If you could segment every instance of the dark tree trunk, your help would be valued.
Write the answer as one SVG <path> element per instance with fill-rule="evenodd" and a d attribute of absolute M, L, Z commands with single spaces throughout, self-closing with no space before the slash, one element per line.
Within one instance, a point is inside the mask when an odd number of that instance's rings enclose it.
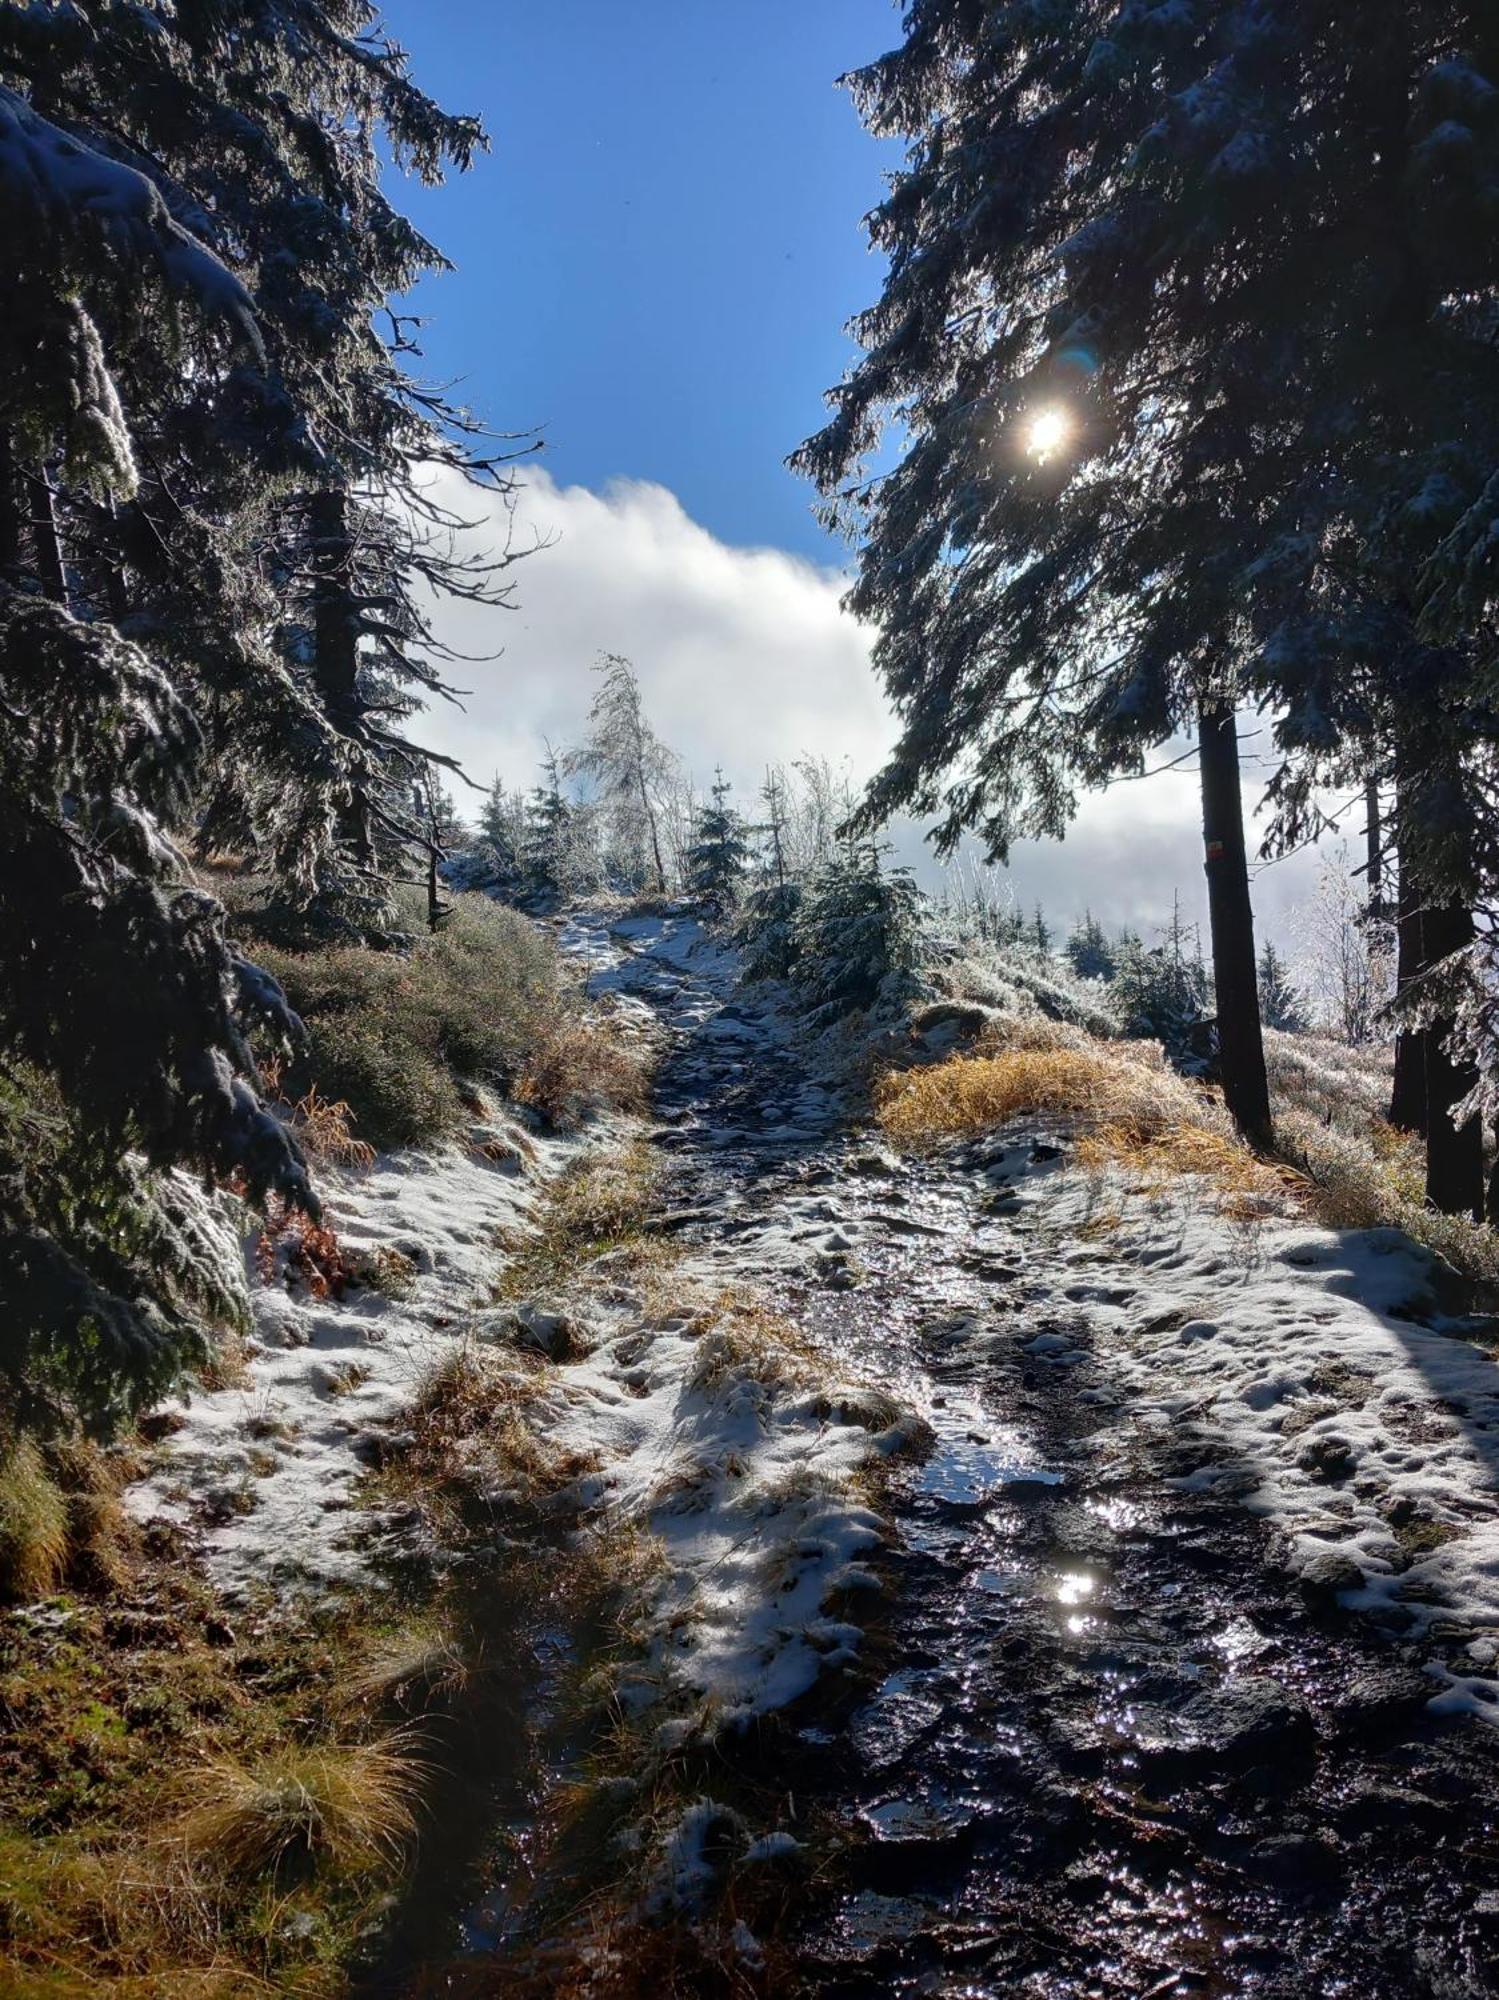
<path fill-rule="evenodd" d="M 308 504 L 310 563 L 313 575 L 314 671 L 319 691 L 331 720 L 343 735 L 357 735 L 363 718 L 358 686 L 357 622 L 352 612 L 350 580 L 351 549 L 345 496 L 336 490 L 313 494 Z"/>
<path fill-rule="evenodd" d="M 1384 922 L 1387 915 L 1383 887 L 1383 835 L 1377 779 L 1371 776 L 1365 783 L 1366 829 L 1367 916 L 1371 926 Z"/>
<path fill-rule="evenodd" d="M 1444 1212 L 1484 1218 L 1484 1186 L 1481 1125 L 1475 1116 L 1457 1125 L 1450 1109 L 1478 1083 L 1476 1067 L 1454 1061 L 1445 1046 L 1453 1025 L 1450 1016 L 1433 1020 L 1425 1038 L 1426 1098 L 1428 1115 L 1426 1193 L 1430 1204 Z M 1423 921 L 1424 958 L 1428 967 L 1462 949 L 1474 939 L 1474 925 L 1470 910 L 1450 904 L 1426 912 Z"/>
<path fill-rule="evenodd" d="M 1393 1085 L 1389 1121 L 1398 1129 L 1425 1136 L 1427 1121 L 1426 1067 L 1426 1038 L 1424 1030 L 1402 1027 L 1398 1030 L 1395 1049 Z M 1402 858 L 1399 875 L 1397 934 L 1397 999 L 1405 995 L 1425 964 L 1422 915 L 1412 867 Z"/>
<path fill-rule="evenodd" d="M 22 565 L 21 519 L 16 467 L 8 435 L 0 428 L 0 577 L 12 582 L 18 582 Z"/>
<path fill-rule="evenodd" d="M 31 474 L 26 481 L 30 503 L 30 526 L 34 570 L 44 594 L 54 602 L 66 606 L 69 602 L 64 560 L 56 520 L 53 493 L 45 474 Z"/>
<path fill-rule="evenodd" d="M 307 513 L 313 588 L 314 675 L 328 721 L 345 737 L 361 744 L 364 739 L 365 708 L 359 685 L 358 621 L 353 601 L 352 544 L 346 495 L 335 489 L 311 495 Z M 341 835 L 349 843 L 361 868 L 373 869 L 376 861 L 370 801 L 362 788 L 355 788 L 342 814 Z"/>
<path fill-rule="evenodd" d="M 1269 1149 L 1273 1136 L 1261 1025 L 1252 912 L 1248 878 L 1235 713 L 1230 703 L 1203 702 L 1198 722 L 1205 856 L 1224 1101 L 1240 1132 L 1253 1147 Z"/>

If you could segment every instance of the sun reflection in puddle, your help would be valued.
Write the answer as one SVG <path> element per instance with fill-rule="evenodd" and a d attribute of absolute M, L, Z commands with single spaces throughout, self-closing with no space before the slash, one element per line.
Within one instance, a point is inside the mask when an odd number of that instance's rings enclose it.
<path fill-rule="evenodd" d="M 1085 1571 L 1062 1572 L 1056 1593 L 1057 1601 L 1064 1606 L 1078 1605 L 1090 1598 L 1096 1588 L 1096 1579 Z"/>
<path fill-rule="evenodd" d="M 1240 1616 L 1236 1618 L 1221 1632 L 1214 1636 L 1211 1644 L 1223 1654 L 1230 1666 L 1236 1666 L 1262 1652 L 1269 1643 L 1248 1618 Z"/>

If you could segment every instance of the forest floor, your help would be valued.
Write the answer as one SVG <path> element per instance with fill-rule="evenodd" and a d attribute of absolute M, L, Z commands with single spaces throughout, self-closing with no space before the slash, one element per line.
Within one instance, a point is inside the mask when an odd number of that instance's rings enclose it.
<path fill-rule="evenodd" d="M 1028 1124 L 920 1159 L 893 1154 L 870 1124 L 856 1044 L 807 1034 L 776 989 L 740 987 L 734 959 L 689 919 L 578 913 L 562 931 L 599 1001 L 660 1054 L 649 1126 L 540 1163 L 538 1189 L 583 1186 L 594 1219 L 548 1258 L 546 1219 L 476 1323 L 467 1250 L 452 1255 L 471 1301 L 426 1316 L 465 1355 L 528 1352 L 521 1412 L 534 1488 L 523 1527 L 485 1459 L 487 1523 L 537 1564 L 591 1542 L 614 1581 L 606 1631 L 589 1630 L 544 1586 L 524 1605 L 503 1754 L 466 1738 L 364 1991 L 1050 1995 L 1469 1996 L 1499 1991 L 1499 1735 L 1489 1723 L 1499 1619 L 1499 1368 L 1428 1257 L 1391 1231 L 1327 1232 L 1294 1211 L 1245 1213 L 1193 1175 L 1166 1182 L 1078 1164 L 1071 1132 Z M 337 1387 L 317 1346 L 343 1337 L 328 1319 L 284 1345 L 320 1400 L 374 1463 L 400 1460 L 412 1423 L 378 1370 Z M 355 1540 L 391 1576 L 432 1523 L 386 1494 Z M 151 1506 L 215 1478 L 213 1413 L 169 1444 Z M 232 1586 L 295 1530 L 295 1508 L 250 1547 L 252 1512 L 222 1520 L 211 1559 Z M 468 1215 L 457 1183 L 417 1202 L 462 1243 L 490 1241 L 498 1214 Z M 624 1151 L 632 1186 L 597 1191 Z"/>

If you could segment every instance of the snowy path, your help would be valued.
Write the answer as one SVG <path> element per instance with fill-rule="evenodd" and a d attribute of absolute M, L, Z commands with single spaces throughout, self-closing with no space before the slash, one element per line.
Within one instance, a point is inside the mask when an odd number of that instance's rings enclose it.
<path fill-rule="evenodd" d="M 1202 1421 L 1215 1402 L 1212 1373 L 1193 1375 L 1191 1327 L 1232 1334 L 1239 1294 L 1300 1314 L 1327 1353 L 1356 1339 L 1376 1366 L 1391 1325 L 1349 1292 L 1379 1279 L 1368 1260 L 1329 1276 L 1311 1251 L 1276 1262 L 1276 1242 L 1239 1246 L 1227 1224 L 1098 1228 L 1057 1135 L 1016 1133 L 964 1160 L 902 1165 L 854 1130 L 835 1085 L 815 1074 L 772 994 L 733 990 L 731 963 L 669 920 L 622 927 L 633 953 L 600 980 L 656 1010 L 675 1035 L 657 1092 L 669 1224 L 703 1270 L 753 1282 L 826 1348 L 833 1371 L 857 1363 L 927 1415 L 937 1436 L 932 1455 L 898 1482 L 881 1671 L 852 1668 L 847 1696 L 792 1724 L 781 1750 L 788 1789 L 839 1814 L 847 1845 L 796 1956 L 813 1990 L 846 1995 L 1480 1995 L 1499 1982 L 1497 1736 L 1460 1712 L 1484 1687 L 1462 1684 L 1457 1715 L 1432 1712 L 1431 1653 L 1442 1622 L 1416 1600 L 1380 1631 L 1333 1604 L 1348 1567 L 1319 1570 L 1240 1501 L 1264 1483 L 1267 1467 L 1234 1454 L 1260 1434 Z M 1410 1451 L 1418 1492 L 1472 1484 L 1475 1537 L 1448 1582 L 1469 1590 L 1470 1665 L 1491 1659 L 1481 1599 L 1493 1512 L 1482 1457 L 1493 1363 L 1448 1337 L 1417 1326 L 1473 1423 L 1469 1439 L 1434 1396 L 1419 1406 L 1432 1448 Z M 1285 1503 L 1324 1508 L 1324 1542 L 1368 1552 L 1370 1527 L 1327 1452 Z M 1329 1379 L 1313 1421 L 1348 1433 L 1360 1402 Z M 1245 1343 L 1228 1339 L 1221 1374 L 1243 1387 Z"/>

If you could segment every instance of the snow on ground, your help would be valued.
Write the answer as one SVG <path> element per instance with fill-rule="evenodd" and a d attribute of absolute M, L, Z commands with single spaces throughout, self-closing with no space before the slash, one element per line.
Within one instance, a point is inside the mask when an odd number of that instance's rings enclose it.
<path fill-rule="evenodd" d="M 149 1478 L 128 1490 L 127 1505 L 137 1519 L 167 1518 L 197 1533 L 211 1578 L 231 1598 L 260 1586 L 348 1584 L 363 1578 L 370 1516 L 356 1506 L 355 1485 L 367 1466 L 363 1441 L 401 1415 L 424 1376 L 467 1336 L 468 1317 L 487 1299 L 500 1264 L 499 1234 L 524 1224 L 546 1179 L 577 1150 L 575 1143 L 537 1138 L 501 1115 L 472 1125 L 460 1143 L 380 1157 L 367 1171 L 319 1173 L 329 1221 L 347 1250 L 398 1250 L 414 1266 L 406 1296 L 392 1297 L 364 1285 L 322 1300 L 280 1281 L 252 1284 L 253 1329 L 246 1345 L 243 1379 L 233 1386 L 166 1404 L 163 1415 L 174 1427 Z"/>
<path fill-rule="evenodd" d="M 860 1474 L 921 1434 L 893 1405 L 856 1385 L 815 1389 L 772 1331 L 716 1304 L 723 1280 L 708 1261 L 684 1262 L 664 1311 L 602 1262 L 598 1278 L 561 1304 L 583 1355 L 529 1377 L 541 1385 L 526 1418 L 542 1444 L 586 1457 L 596 1468 L 573 1493 L 589 1520 L 648 1531 L 661 1554 L 648 1608 L 645 1652 L 621 1698 L 639 1710 L 661 1702 L 664 1745 L 695 1728 L 732 1726 L 793 1700 L 826 1668 L 854 1658 L 859 1628 L 827 1609 L 879 1587 L 863 1559 L 885 1534 L 860 1492 Z M 498 1237 L 524 1226 L 547 1179 L 581 1150 L 577 1142 L 540 1141 L 501 1119 L 473 1127 L 462 1144 L 380 1158 L 368 1171 L 320 1175 L 333 1228 L 351 1251 L 398 1250 L 416 1266 L 408 1296 L 393 1298 L 363 1286 L 324 1300 L 281 1282 L 256 1283 L 243 1383 L 166 1406 L 176 1424 L 152 1473 L 127 1498 L 138 1519 L 166 1517 L 196 1533 L 212 1580 L 232 1598 L 257 1588 L 350 1585 L 364 1581 L 373 1515 L 356 1498 L 371 1446 L 400 1425 L 420 1383 L 449 1353 L 503 1325 L 505 1314 L 480 1319 L 505 1262 Z M 564 924 L 559 943 L 589 973 L 591 996 L 624 1012 L 627 1026 L 663 1019 L 679 1033 L 711 1032 L 736 976 L 735 958 L 688 917 L 622 919 L 592 911 Z"/>
<path fill-rule="evenodd" d="M 740 1726 L 804 1694 L 823 1671 L 855 1659 L 862 1632 L 849 1616 L 830 1615 L 830 1602 L 844 1608 L 880 1589 L 866 1558 L 888 1532 L 862 1496 L 863 1474 L 923 1437 L 920 1422 L 858 1381 L 810 1383 L 817 1365 L 722 1292 L 730 1267 L 713 1252 L 686 1257 L 654 1287 L 672 1293 L 665 1310 L 624 1283 L 605 1286 L 578 1308 L 587 1353 L 555 1370 L 536 1416 L 549 1443 L 597 1462 L 582 1496 L 602 1521 L 647 1527 L 660 1555 L 661 1571 L 652 1589 L 647 1649 L 619 1696 L 631 1708 L 668 1710 L 658 1729 L 665 1748 L 696 1731 Z M 771 1009 L 751 1022 L 721 1011 L 736 989 L 737 957 L 693 920 L 679 916 L 629 918 L 609 925 L 597 915 L 576 920 L 563 932 L 562 944 L 594 968 L 589 991 L 651 1009 L 679 1034 L 705 1036 L 732 1050 L 729 1068 L 744 1067 L 795 1030 L 790 1017 Z M 825 1093 L 808 1084 L 801 1137 L 826 1128 Z M 742 1142 L 744 1132 L 726 1114 L 710 1134 L 716 1145 Z M 775 1144 L 777 1130 L 756 1128 L 757 1142 Z"/>
<path fill-rule="evenodd" d="M 649 1651 L 620 1694 L 631 1708 L 684 1696 L 697 1707 L 691 1719 L 675 1714 L 662 1726 L 672 1741 L 699 1725 L 736 1727 L 803 1694 L 825 1668 L 853 1660 L 862 1636 L 856 1624 L 827 1612 L 830 1598 L 866 1597 L 881 1586 L 864 1558 L 885 1539 L 885 1526 L 860 1496 L 859 1476 L 875 1462 L 915 1443 L 921 1434 L 897 1409 L 852 1388 L 828 1392 L 805 1385 L 772 1339 L 745 1348 L 709 1304 L 695 1312 L 686 1308 L 654 1319 L 630 1315 L 596 1332 L 597 1343 L 585 1360 L 557 1371 L 545 1402 L 545 1433 L 554 1444 L 595 1456 L 602 1467 L 588 1495 L 603 1519 L 649 1526 L 664 1570 L 652 1593 Z"/>
<path fill-rule="evenodd" d="M 1036 1252 L 1057 1274 L 1056 1291 L 1073 1315 L 1039 1332 L 1028 1348 L 1038 1365 L 1075 1366 L 1090 1352 L 1097 1383 L 1082 1393 L 1126 1408 L 1134 1426 L 1205 1441 L 1199 1463 L 1180 1475 L 1179 1485 L 1235 1499 L 1272 1523 L 1304 1588 L 1373 1614 L 1455 1664 L 1455 1674 L 1434 1657 L 1429 1668 L 1442 1687 L 1436 1701 L 1499 1715 L 1499 1454 L 1499 1363 L 1440 1307 L 1435 1260 L 1396 1229 L 1331 1231 L 1289 1213 L 1240 1222 L 1220 1212 L 1210 1190 L 1190 1178 L 1165 1191 L 1135 1192 L 1118 1172 L 1085 1173 L 1032 1163 L 1035 1133 L 1007 1133 L 968 1150 L 994 1183 L 1011 1188 Z"/>

